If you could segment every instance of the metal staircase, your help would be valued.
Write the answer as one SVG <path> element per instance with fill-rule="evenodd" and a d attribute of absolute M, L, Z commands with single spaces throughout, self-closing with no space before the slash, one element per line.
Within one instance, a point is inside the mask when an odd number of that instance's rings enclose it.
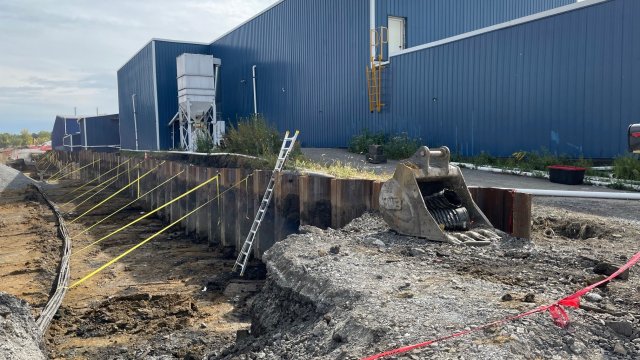
<path fill-rule="evenodd" d="M 272 198 L 277 173 L 281 172 L 287 159 L 295 144 L 299 131 L 296 131 L 292 137 L 289 137 L 289 132 L 287 131 L 284 138 L 272 175 L 265 192 L 259 208 L 254 219 L 253 223 L 235 263 L 233 269 L 234 273 L 240 266 L 240 276 L 244 275 L 247 262 L 250 256 L 255 237 L 263 220 Z"/>
<path fill-rule="evenodd" d="M 367 82 L 367 86 L 370 112 L 381 112 L 383 106 L 385 105 L 382 100 L 382 74 L 385 67 L 388 62 L 384 62 L 384 45 L 388 43 L 388 29 L 385 27 L 380 27 L 379 30 L 373 29 L 370 30 L 370 65 L 366 68 Z"/>

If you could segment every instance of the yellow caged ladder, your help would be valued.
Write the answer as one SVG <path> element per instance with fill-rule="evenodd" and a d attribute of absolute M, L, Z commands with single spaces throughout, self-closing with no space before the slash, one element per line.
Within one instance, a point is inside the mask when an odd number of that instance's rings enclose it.
<path fill-rule="evenodd" d="M 384 45 L 388 43 L 388 28 L 384 27 L 380 27 L 379 30 L 373 29 L 370 30 L 370 64 L 366 69 L 369 106 L 370 112 L 380 112 L 384 104 L 382 101 L 382 73 L 386 64 L 383 62 L 384 56 Z"/>

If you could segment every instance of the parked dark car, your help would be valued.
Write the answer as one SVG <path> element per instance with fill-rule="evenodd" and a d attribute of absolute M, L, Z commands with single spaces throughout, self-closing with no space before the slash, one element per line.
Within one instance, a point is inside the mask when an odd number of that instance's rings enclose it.
<path fill-rule="evenodd" d="M 629 150 L 630 152 L 640 154 L 640 124 L 632 124 L 629 128 L 628 134 Z"/>

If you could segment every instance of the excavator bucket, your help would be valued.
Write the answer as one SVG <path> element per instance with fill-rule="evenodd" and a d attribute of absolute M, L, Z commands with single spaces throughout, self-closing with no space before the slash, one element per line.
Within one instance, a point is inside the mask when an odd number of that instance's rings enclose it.
<path fill-rule="evenodd" d="M 425 238 L 431 240 L 471 246 L 483 246 L 501 238 L 486 217 L 474 202 L 464 180 L 462 173 L 459 168 L 450 164 L 450 150 L 446 147 L 433 149 L 423 146 L 410 158 L 398 164 L 393 177 L 382 186 L 379 199 L 382 216 L 392 229 L 403 235 Z"/>

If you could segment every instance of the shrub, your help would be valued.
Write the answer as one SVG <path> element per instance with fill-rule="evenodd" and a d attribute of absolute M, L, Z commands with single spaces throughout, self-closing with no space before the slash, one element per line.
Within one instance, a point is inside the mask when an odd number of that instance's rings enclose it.
<path fill-rule="evenodd" d="M 421 144 L 419 139 L 409 137 L 407 133 L 403 133 L 389 136 L 381 132 L 373 133 L 366 129 L 360 134 L 352 137 L 349 144 L 348 150 L 353 153 L 363 154 L 367 153 L 370 145 L 382 145 L 386 156 L 390 159 L 404 159 L 413 155 Z"/>
<path fill-rule="evenodd" d="M 615 159 L 614 164 L 614 174 L 617 179 L 634 180 L 640 180 L 640 160 L 634 158 L 630 156 L 623 156 Z"/>
<path fill-rule="evenodd" d="M 390 137 L 388 141 L 383 145 L 384 152 L 388 159 L 405 159 L 413 155 L 417 150 L 420 146 L 420 139 L 411 138 L 405 133 Z"/>
<path fill-rule="evenodd" d="M 349 145 L 348 150 L 353 153 L 364 154 L 368 152 L 369 145 L 383 145 L 386 141 L 386 137 L 382 132 L 376 133 L 372 133 L 365 129 L 362 134 L 354 136 L 350 141 Z"/>
<path fill-rule="evenodd" d="M 201 153 L 211 153 L 214 149 L 213 139 L 212 139 L 210 135 L 202 132 L 199 132 L 196 139 L 196 152 Z"/>
<path fill-rule="evenodd" d="M 244 118 L 239 120 L 236 126 L 230 126 L 225 135 L 221 148 L 225 151 L 229 152 L 254 156 L 267 156 L 276 154 L 279 152 L 282 142 L 282 138 L 278 131 L 261 116 L 253 116 L 255 117 Z"/>

